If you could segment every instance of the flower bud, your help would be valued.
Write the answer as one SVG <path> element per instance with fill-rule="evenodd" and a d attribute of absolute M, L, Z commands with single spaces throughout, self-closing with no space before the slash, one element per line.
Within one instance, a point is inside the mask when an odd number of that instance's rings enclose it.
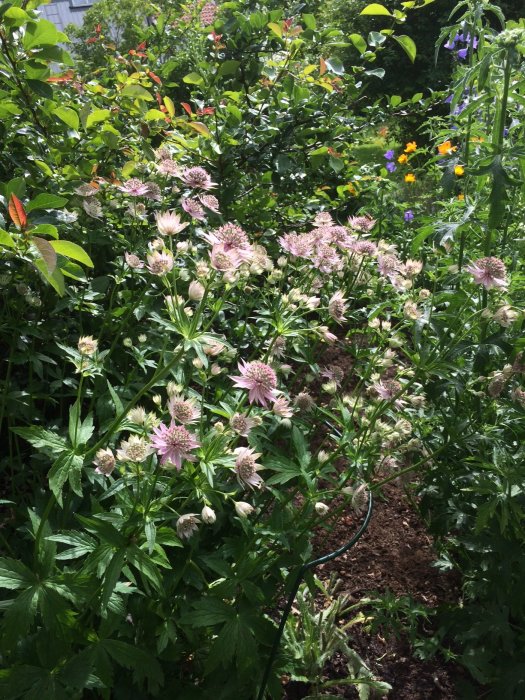
<path fill-rule="evenodd" d="M 318 515 L 322 516 L 326 515 L 329 511 L 329 507 L 324 503 L 322 502 L 316 502 L 314 506 L 315 510 Z"/>
<path fill-rule="evenodd" d="M 234 502 L 235 510 L 238 516 L 242 518 L 246 518 L 254 511 L 254 507 L 250 504 L 246 502 L 240 501 L 242 502 Z"/>
<path fill-rule="evenodd" d="M 205 291 L 204 286 L 199 282 L 194 280 L 190 283 L 188 291 L 188 295 L 190 300 L 195 301 L 199 301 L 203 298 Z"/>
<path fill-rule="evenodd" d="M 215 523 L 216 519 L 216 515 L 215 511 L 211 508 L 205 504 L 201 512 L 201 516 L 202 520 L 205 524 L 211 524 Z"/>

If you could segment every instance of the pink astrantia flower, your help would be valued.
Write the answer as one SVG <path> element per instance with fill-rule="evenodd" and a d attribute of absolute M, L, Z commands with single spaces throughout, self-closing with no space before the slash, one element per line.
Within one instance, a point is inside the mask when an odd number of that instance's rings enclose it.
<path fill-rule="evenodd" d="M 486 257 L 477 260 L 465 269 L 473 275 L 475 283 L 482 285 L 488 290 L 494 287 L 499 288 L 503 288 L 507 286 L 506 275 L 506 268 L 504 262 L 498 258 L 494 257 Z"/>
<path fill-rule="evenodd" d="M 150 188 L 149 183 L 144 183 L 139 180 L 135 178 L 132 178 L 123 183 L 118 189 L 126 194 L 136 197 L 141 196 L 147 195 Z"/>
<path fill-rule="evenodd" d="M 288 233 L 278 239 L 282 249 L 296 257 L 304 258 L 308 258 L 313 254 L 314 248 L 314 238 L 312 234 L 304 234 Z"/>
<path fill-rule="evenodd" d="M 272 407 L 272 412 L 276 415 L 282 418 L 291 418 L 293 415 L 293 410 L 290 406 L 289 402 L 286 398 L 281 396 L 276 399 Z"/>
<path fill-rule="evenodd" d="M 216 246 L 220 245 L 225 252 L 235 252 L 243 262 L 249 262 L 253 255 L 252 249 L 247 235 L 241 227 L 232 223 L 228 223 L 209 233 L 204 234 L 203 238 L 213 245 Z"/>
<path fill-rule="evenodd" d="M 161 276 L 169 272 L 173 269 L 174 262 L 173 257 L 168 251 L 164 252 L 155 251 L 146 257 L 148 262 L 147 269 L 152 273 L 156 275 Z"/>
<path fill-rule="evenodd" d="M 210 253 L 210 263 L 213 268 L 221 272 L 229 272 L 238 268 L 242 261 L 236 249 L 226 250 L 224 244 L 215 244 Z"/>
<path fill-rule="evenodd" d="M 230 425 L 233 431 L 239 435 L 245 437 L 247 437 L 251 429 L 257 425 L 258 421 L 244 414 L 235 413 L 230 419 Z"/>
<path fill-rule="evenodd" d="M 159 173 L 167 176 L 176 177 L 180 177 L 182 173 L 180 166 L 176 162 L 169 158 L 165 158 L 156 166 Z"/>
<path fill-rule="evenodd" d="M 325 274 L 329 274 L 335 271 L 341 270 L 343 266 L 341 259 L 335 250 L 328 244 L 323 243 L 318 245 L 313 260 L 313 265 L 321 272 Z"/>
<path fill-rule="evenodd" d="M 315 217 L 313 224 L 315 227 L 330 226 L 334 223 L 331 215 L 327 212 L 318 212 Z"/>
<path fill-rule="evenodd" d="M 207 194 L 199 194 L 198 197 L 199 200 L 202 205 L 211 211 L 215 213 L 219 213 L 219 202 L 217 198 L 213 195 Z"/>
<path fill-rule="evenodd" d="M 260 361 L 248 362 L 243 361 L 237 365 L 240 372 L 240 376 L 234 376 L 230 377 L 235 383 L 237 387 L 249 390 L 249 403 L 257 402 L 266 408 L 268 401 L 275 401 L 277 397 L 276 389 L 277 385 L 277 378 L 274 370 L 268 365 Z"/>
<path fill-rule="evenodd" d="M 171 463 L 180 471 L 183 460 L 194 462 L 197 459 L 190 452 L 199 446 L 196 436 L 188 431 L 185 427 L 176 425 L 172 419 L 169 427 L 162 423 L 157 427 L 153 429 L 153 434 L 151 437 L 151 444 L 160 456 L 160 460 L 161 464 Z"/>
<path fill-rule="evenodd" d="M 261 453 L 256 453 L 252 448 L 241 447 L 234 450 L 236 456 L 235 469 L 240 486 L 251 488 L 259 488 L 263 485 L 263 480 L 257 472 L 261 465 L 257 464 L 256 460 L 261 456 Z"/>
<path fill-rule="evenodd" d="M 139 269 L 144 267 L 144 262 L 142 262 L 136 254 L 125 252 L 125 259 L 126 263 L 130 268 L 135 269 Z"/>
<path fill-rule="evenodd" d="M 178 395 L 174 395 L 169 399 L 168 406 L 168 410 L 172 418 L 180 423 L 187 424 L 197 421 L 200 417 L 201 413 L 200 408 L 198 407 L 195 399 L 184 399 Z"/>
<path fill-rule="evenodd" d="M 157 212 L 155 216 L 158 230 L 161 235 L 176 235 L 186 228 L 190 224 L 181 222 L 180 215 L 172 211 L 161 212 Z"/>
<path fill-rule="evenodd" d="M 356 241 L 352 248 L 354 252 L 358 255 L 365 256 L 373 256 L 377 255 L 378 249 L 376 244 L 369 240 L 361 239 Z"/>
<path fill-rule="evenodd" d="M 192 188 L 208 190 L 216 186 L 216 183 L 212 182 L 210 175 L 208 174 L 206 170 L 200 167 L 192 167 L 194 168 L 185 169 L 182 174 L 182 179 L 185 184 Z"/>
<path fill-rule="evenodd" d="M 349 217 L 348 222 L 351 228 L 358 231 L 365 233 L 369 232 L 372 229 L 376 222 L 374 219 L 366 215 L 365 216 Z"/>
<path fill-rule="evenodd" d="M 330 316 L 339 323 L 341 323 L 346 320 L 345 316 L 346 306 L 346 300 L 344 297 L 342 292 L 339 290 L 334 293 L 334 294 L 329 301 L 328 308 Z"/>
<path fill-rule="evenodd" d="M 188 198 L 182 198 L 181 201 L 182 208 L 195 220 L 204 221 L 206 217 L 204 210 L 200 203 L 196 199 Z"/>
<path fill-rule="evenodd" d="M 391 379 L 382 379 L 373 385 L 372 388 L 382 400 L 389 401 L 393 399 L 401 390 L 402 386 L 398 381 Z M 406 403 L 403 399 L 399 398 L 395 400 L 394 405 L 399 408 Z"/>

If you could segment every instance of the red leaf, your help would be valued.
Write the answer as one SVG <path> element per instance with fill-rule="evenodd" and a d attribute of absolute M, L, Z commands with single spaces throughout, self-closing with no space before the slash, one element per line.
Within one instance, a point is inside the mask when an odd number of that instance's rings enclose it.
<path fill-rule="evenodd" d="M 146 48 L 146 41 L 142 42 L 137 46 L 137 50 L 142 50 Z"/>
<path fill-rule="evenodd" d="M 182 106 L 189 116 L 192 116 L 192 110 L 189 104 L 184 102 L 180 102 L 181 106 Z"/>
<path fill-rule="evenodd" d="M 162 83 L 161 79 L 154 73 L 151 71 L 149 71 L 148 74 L 151 79 L 158 84 L 161 85 Z"/>
<path fill-rule="evenodd" d="M 13 192 L 10 197 L 8 208 L 9 214 L 12 220 L 16 227 L 22 230 L 26 229 L 27 221 L 27 217 L 22 203 Z"/>
<path fill-rule="evenodd" d="M 45 82 L 52 83 L 60 83 L 69 82 L 74 79 L 75 74 L 73 70 L 68 70 L 67 72 L 61 75 L 48 77 Z"/>
<path fill-rule="evenodd" d="M 102 24 L 97 24 L 95 28 L 95 32 L 98 34 L 101 33 L 102 28 L 101 25 Z"/>

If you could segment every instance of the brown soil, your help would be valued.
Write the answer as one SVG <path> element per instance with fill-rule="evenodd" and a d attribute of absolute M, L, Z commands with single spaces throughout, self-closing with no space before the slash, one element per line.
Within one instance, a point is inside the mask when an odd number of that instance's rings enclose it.
<path fill-rule="evenodd" d="M 431 540 L 400 485 L 388 484 L 381 499 L 376 499 L 372 519 L 367 530 L 359 542 L 344 555 L 317 568 L 316 575 L 325 581 L 332 573 L 343 580 L 339 592 L 350 596 L 350 604 L 374 592 L 379 593 L 392 592 L 396 597 L 409 596 L 416 601 L 432 608 L 458 599 L 458 582 L 453 575 L 442 573 L 432 565 L 436 559 Z M 379 680 L 388 682 L 393 688 L 388 696 L 389 700 L 457 700 L 454 679 L 460 672 L 455 666 L 437 657 L 429 661 L 415 659 L 406 638 L 396 639 L 391 630 L 385 628 L 374 634 L 369 633 L 361 623 L 351 627 L 350 646 L 356 650 Z M 333 528 L 319 532 L 315 539 L 316 554 L 321 555 L 342 546 L 358 528 L 363 517 L 352 513 L 340 518 Z M 298 700 L 309 694 L 307 684 L 289 682 L 286 687 L 286 700 Z M 326 678 L 334 679 L 347 676 L 344 659 L 336 657 L 325 671 Z M 341 686 L 338 691 L 331 689 L 332 696 L 347 698 L 358 698 L 356 690 L 350 686 Z M 425 630 L 424 634 L 432 634 L 431 630 Z"/>

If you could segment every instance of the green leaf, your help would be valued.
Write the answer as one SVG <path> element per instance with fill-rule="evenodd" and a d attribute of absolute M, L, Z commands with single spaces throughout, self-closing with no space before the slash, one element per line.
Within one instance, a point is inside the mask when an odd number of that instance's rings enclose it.
<path fill-rule="evenodd" d="M 76 111 L 70 108 L 66 107 L 58 107 L 57 109 L 53 110 L 53 114 L 70 127 L 78 132 L 78 130 L 80 123 L 79 117 Z"/>
<path fill-rule="evenodd" d="M 367 44 L 365 40 L 361 35 L 356 33 L 349 34 L 349 38 L 356 49 L 362 54 L 367 50 Z"/>
<path fill-rule="evenodd" d="M 92 112 L 87 116 L 85 127 L 89 128 L 100 122 L 108 119 L 111 113 L 109 109 L 99 109 Z"/>
<path fill-rule="evenodd" d="M 101 611 L 105 611 L 118 581 L 126 558 L 126 549 L 121 547 L 113 556 L 110 563 L 105 572 L 100 605 Z"/>
<path fill-rule="evenodd" d="M 40 224 L 30 230 L 32 235 L 39 234 L 47 235 L 55 239 L 58 239 L 58 229 L 54 225 L 50 224 Z"/>
<path fill-rule="evenodd" d="M 0 560 L 0 587 L 13 590 L 22 588 L 26 588 L 32 585 L 35 581 L 35 576 L 30 569 L 21 562 L 12 558 L 2 557 Z"/>
<path fill-rule="evenodd" d="M 219 68 L 218 73 L 221 76 L 231 75 L 236 73 L 240 65 L 240 61 L 234 60 L 227 60 L 220 64 Z"/>
<path fill-rule="evenodd" d="M 25 50 L 29 50 L 39 46 L 52 46 L 59 43 L 65 35 L 58 31 L 55 25 L 51 22 L 45 19 L 41 19 L 28 25 L 22 40 L 22 44 Z"/>
<path fill-rule="evenodd" d="M 161 666 L 154 656 L 136 646 L 121 641 L 110 639 L 106 639 L 101 642 L 101 646 L 122 666 L 128 669 L 132 669 L 135 681 L 140 684 L 144 677 L 157 684 L 163 684 L 163 674 Z"/>
<path fill-rule="evenodd" d="M 41 258 L 34 261 L 34 265 L 39 271 L 47 282 L 51 285 L 60 296 L 63 296 L 65 292 L 65 288 L 64 277 L 58 267 L 50 274 L 47 268 L 45 261 Z"/>
<path fill-rule="evenodd" d="M 412 39 L 408 36 L 404 35 L 393 35 L 393 37 L 396 41 L 403 49 L 409 58 L 412 63 L 414 63 L 416 57 L 417 49 L 416 45 Z"/>
<path fill-rule="evenodd" d="M 51 490 L 55 496 L 59 505 L 62 505 L 62 490 L 65 483 L 68 479 L 71 469 L 81 469 L 83 464 L 83 458 L 70 451 L 67 451 L 60 455 L 54 463 L 48 474 L 49 484 Z"/>
<path fill-rule="evenodd" d="M 200 134 L 208 138 L 212 137 L 211 133 L 206 125 L 200 122 L 195 121 L 191 121 L 186 124 Z"/>
<path fill-rule="evenodd" d="M 45 193 L 40 193 L 25 206 L 26 211 L 28 212 L 41 209 L 47 210 L 52 209 L 59 209 L 63 207 L 67 204 L 68 200 L 65 198 L 57 195 Z"/>
<path fill-rule="evenodd" d="M 267 24 L 268 27 L 277 37 L 282 38 L 283 34 L 281 25 L 278 24 L 274 22 L 271 22 Z"/>
<path fill-rule="evenodd" d="M 50 244 L 57 253 L 66 257 L 76 260 L 89 267 L 94 267 L 94 264 L 88 254 L 78 245 L 70 241 L 60 240 L 56 241 L 52 241 Z"/>
<path fill-rule="evenodd" d="M 126 85 L 123 89 L 121 93 L 122 96 L 134 98 L 141 99 L 145 101 L 152 101 L 155 99 L 148 90 L 141 86 L 136 84 Z"/>
<path fill-rule="evenodd" d="M 6 231 L 2 229 L 0 229 L 0 245 L 2 245 L 5 247 L 15 248 L 15 244 L 10 234 Z"/>
<path fill-rule="evenodd" d="M 191 625 L 191 627 L 208 627 L 223 623 L 233 619 L 236 614 L 235 609 L 231 606 L 216 598 L 204 598 L 194 605 L 194 609 L 183 614 L 181 618 L 181 623 Z"/>
<path fill-rule="evenodd" d="M 390 106 L 394 108 L 398 106 L 402 101 L 402 97 L 398 95 L 392 95 L 389 100 L 390 104 Z"/>
<path fill-rule="evenodd" d="M 368 5 L 362 10 L 360 14 L 362 15 L 389 16 L 393 16 L 388 9 L 382 5 L 377 3 L 373 3 Z"/>
<path fill-rule="evenodd" d="M 45 239 L 35 236 L 31 236 L 31 242 L 36 248 L 47 268 L 48 273 L 52 274 L 56 267 L 57 261 L 57 255 L 51 243 Z"/>
<path fill-rule="evenodd" d="M 337 173 L 341 172 L 344 168 L 344 164 L 341 158 L 337 158 L 331 155 L 329 157 L 329 163 L 331 168 Z"/>
<path fill-rule="evenodd" d="M 204 81 L 204 79 L 198 74 L 194 72 L 192 72 L 183 77 L 183 82 L 187 83 L 188 84 L 201 85 Z"/>
<path fill-rule="evenodd" d="M 55 558 L 58 560 L 64 560 L 78 558 L 95 550 L 97 544 L 95 539 L 91 537 L 86 533 L 78 531 L 71 531 L 60 534 L 47 536 L 46 539 L 55 542 L 71 545 L 69 549 L 63 551 L 57 554 Z"/>
<path fill-rule="evenodd" d="M 314 31 L 317 27 L 315 17 L 313 14 L 305 13 L 306 14 L 302 14 L 302 19 L 307 29 Z"/>
<path fill-rule="evenodd" d="M 345 71 L 342 62 L 338 58 L 334 57 L 335 58 L 329 58 L 325 60 L 326 65 L 329 71 L 338 75 L 343 75 Z"/>
<path fill-rule="evenodd" d="M 67 445 L 65 440 L 57 434 L 38 426 L 32 426 L 25 428 L 12 428 L 12 431 L 26 440 L 32 445 L 38 449 L 48 449 L 57 455 L 67 449 Z"/>
<path fill-rule="evenodd" d="M 157 109 L 149 109 L 144 116 L 145 121 L 165 121 L 167 115 L 161 111 Z"/>

